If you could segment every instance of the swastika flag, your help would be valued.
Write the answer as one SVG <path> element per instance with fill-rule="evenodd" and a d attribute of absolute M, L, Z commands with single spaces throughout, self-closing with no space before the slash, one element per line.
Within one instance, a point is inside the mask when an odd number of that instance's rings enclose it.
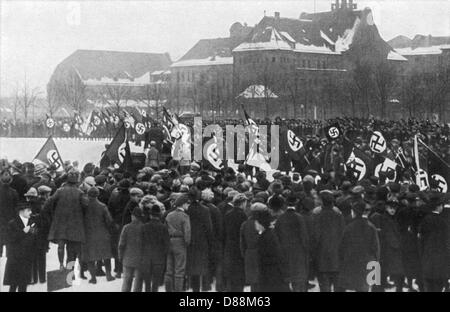
<path fill-rule="evenodd" d="M 63 170 L 63 162 L 52 136 L 50 136 L 39 151 L 35 157 L 33 161 L 34 165 L 39 164 L 43 165 L 47 167 L 51 165 L 55 166 L 57 171 Z"/>

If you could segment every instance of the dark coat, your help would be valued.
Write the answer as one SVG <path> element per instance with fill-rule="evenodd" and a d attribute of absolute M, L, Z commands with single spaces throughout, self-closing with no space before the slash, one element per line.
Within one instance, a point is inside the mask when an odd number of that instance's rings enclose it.
<path fill-rule="evenodd" d="M 344 217 L 341 213 L 331 208 L 321 208 L 315 213 L 312 220 L 313 226 L 312 245 L 313 243 L 313 258 L 318 272 L 339 272 L 339 249 L 345 225 Z"/>
<path fill-rule="evenodd" d="M 12 188 L 16 190 L 18 194 L 21 199 L 24 199 L 24 194 L 28 191 L 29 187 L 27 181 L 23 175 L 21 174 L 17 174 L 12 176 L 12 181 L 10 185 Z"/>
<path fill-rule="evenodd" d="M 240 230 L 242 223 L 246 221 L 247 217 L 243 210 L 239 208 L 234 208 L 226 214 L 224 218 L 224 276 L 229 280 L 236 284 L 244 284 L 245 282 L 244 260 L 240 250 Z"/>
<path fill-rule="evenodd" d="M 442 214 L 442 216 L 446 223 L 447 227 L 447 250 L 450 256 L 450 209 L 446 208 L 444 208 Z M 450 275 L 450 260 L 448 263 L 448 271 Z"/>
<path fill-rule="evenodd" d="M 35 242 L 35 234 L 31 232 L 25 233 L 23 230 L 25 226 L 19 216 L 17 215 L 7 224 L 7 260 L 5 268 L 4 285 L 27 285 L 31 283 L 33 252 L 33 246 Z M 27 225 L 31 225 L 35 222 L 30 218 Z"/>
<path fill-rule="evenodd" d="M 301 279 L 305 281 L 307 280 L 309 260 L 309 240 L 307 227 L 303 217 L 292 209 L 289 209 L 277 219 L 275 226 L 275 232 L 281 245 L 282 252 L 286 267 L 288 278 L 293 279 Z"/>
<path fill-rule="evenodd" d="M 122 223 L 121 221 L 122 227 L 131 222 L 131 216 L 134 209 L 140 205 L 137 202 L 130 200 L 126 205 L 123 211 L 122 218 Z"/>
<path fill-rule="evenodd" d="M 111 245 L 111 235 L 112 219 L 106 206 L 97 199 L 90 198 L 89 201 L 84 218 L 85 232 L 86 240 L 82 247 L 82 259 L 86 262 L 112 258 Z"/>
<path fill-rule="evenodd" d="M 402 261 L 406 277 L 413 278 L 421 277 L 421 268 L 419 251 L 418 240 L 418 227 L 420 223 L 419 214 L 416 207 L 410 206 L 404 206 L 398 211 L 397 216 L 400 231 L 401 239 L 402 257 Z"/>
<path fill-rule="evenodd" d="M 214 204 L 202 202 L 209 210 L 211 218 L 212 225 L 211 246 L 210 253 L 211 259 L 217 260 L 223 258 L 223 217 L 220 211 Z"/>
<path fill-rule="evenodd" d="M 244 258 L 245 268 L 245 279 L 247 284 L 254 284 L 258 283 L 259 274 L 259 270 L 258 249 L 257 250 L 259 236 L 256 230 L 255 225 L 255 220 L 251 217 L 243 223 L 240 230 L 240 242 L 241 254 Z"/>
<path fill-rule="evenodd" d="M 106 205 L 108 205 L 110 196 L 110 193 L 102 187 L 99 187 L 97 186 L 98 189 L 100 194 L 99 193 L 98 200 Z"/>
<path fill-rule="evenodd" d="M 449 264 L 450 260 L 448 246 L 448 227 L 444 218 L 440 215 L 433 213 L 429 213 L 423 220 L 419 227 L 420 243 L 420 251 L 422 262 L 423 275 L 425 279 L 447 279 L 449 276 Z"/>
<path fill-rule="evenodd" d="M 52 241 L 64 240 L 83 243 L 85 240 L 83 211 L 86 205 L 85 199 L 81 190 L 75 185 L 66 184 L 66 185 L 57 190 L 54 195 L 49 198 L 45 205 L 48 205 L 53 208 L 54 213 L 48 239 Z"/>
<path fill-rule="evenodd" d="M 150 221 L 142 226 L 142 244 L 141 265 L 140 267 L 141 271 L 146 272 L 151 269 L 152 265 L 165 265 L 169 248 L 170 239 L 169 238 L 169 233 L 166 225 L 163 224 L 160 220 L 156 219 L 150 219 Z"/>
<path fill-rule="evenodd" d="M 7 225 L 9 221 L 13 219 L 16 215 L 15 208 L 19 200 L 18 192 L 12 188 L 8 185 L 0 182 L 0 247 L 6 243 L 6 237 Z"/>
<path fill-rule="evenodd" d="M 283 265 L 283 257 L 280 244 L 276 235 L 272 229 L 266 229 L 260 236 L 258 240 L 258 249 L 259 269 L 260 273 L 259 280 L 259 291 L 264 292 L 285 292 L 289 291 L 288 285 L 285 281 L 286 275 L 286 271 Z"/>
<path fill-rule="evenodd" d="M 357 217 L 350 222 L 345 228 L 339 251 L 340 257 L 340 261 L 339 286 L 345 289 L 361 291 L 368 291 L 369 287 L 367 280 L 367 276 L 370 271 L 367 268 L 367 264 L 371 261 L 379 261 L 380 247 L 377 230 L 367 219 L 361 217 Z"/>
<path fill-rule="evenodd" d="M 211 217 L 209 211 L 209 209 L 197 202 L 193 202 L 187 211 L 187 213 L 190 219 L 191 231 L 191 241 L 187 249 L 187 256 L 186 271 L 188 275 L 203 275 L 208 272 L 209 254 L 209 250 L 211 246 L 212 238 L 212 228 Z"/>
<path fill-rule="evenodd" d="M 118 255 L 124 267 L 139 268 L 141 264 L 142 240 L 142 224 L 139 220 L 135 220 L 130 223 L 124 226 L 121 233 L 119 242 L 118 247 Z"/>
<path fill-rule="evenodd" d="M 380 244 L 380 264 L 382 269 L 386 275 L 403 275 L 404 273 L 402 258 L 401 237 L 398 224 L 394 217 L 390 216 L 386 213 L 381 214 L 379 213 L 374 213 L 370 218 L 370 220 L 377 229 L 379 234 Z"/>
<path fill-rule="evenodd" d="M 108 204 L 108 208 L 115 224 L 120 225 L 122 224 L 123 214 L 125 208 L 130 199 L 129 191 L 127 190 L 120 191 L 118 190 L 120 189 L 116 188 L 112 191 Z"/>
<path fill-rule="evenodd" d="M 49 247 L 48 236 L 51 223 L 51 215 L 47 214 L 47 212 L 42 209 L 45 202 L 44 198 L 38 198 L 29 202 L 32 209 L 32 213 L 33 221 L 35 222 L 35 226 L 37 230 L 35 244 L 33 249 L 43 251 L 48 251 Z"/>

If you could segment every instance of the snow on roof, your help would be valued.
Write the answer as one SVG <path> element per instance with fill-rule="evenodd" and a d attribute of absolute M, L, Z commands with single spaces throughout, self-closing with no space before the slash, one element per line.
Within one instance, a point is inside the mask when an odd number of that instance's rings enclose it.
<path fill-rule="evenodd" d="M 323 46 L 305 45 L 298 43 L 297 44 L 296 42 L 294 51 L 296 52 L 311 53 L 330 54 L 341 54 L 333 51 L 327 47 Z"/>
<path fill-rule="evenodd" d="M 335 44 L 335 48 L 336 52 L 343 52 L 348 50 L 353 41 L 353 39 L 356 29 L 358 28 L 361 21 L 360 20 L 357 16 L 351 29 L 346 29 L 343 35 L 343 37 L 339 36 L 338 37 Z"/>
<path fill-rule="evenodd" d="M 160 75 L 164 73 L 164 71 L 162 70 L 158 70 L 160 71 L 154 71 L 150 74 L 153 75 Z"/>
<path fill-rule="evenodd" d="M 203 66 L 224 65 L 232 65 L 233 63 L 233 57 L 223 57 L 218 56 L 214 57 L 210 57 L 202 59 L 193 59 L 181 61 L 176 62 L 171 65 L 172 68 L 180 67 L 199 66 Z"/>
<path fill-rule="evenodd" d="M 295 39 L 293 39 L 291 35 L 288 32 L 282 31 L 279 33 L 289 41 L 293 43 L 295 43 Z"/>
<path fill-rule="evenodd" d="M 251 85 L 245 89 L 242 93 L 240 93 L 238 97 L 249 98 L 247 99 L 258 98 L 278 98 L 278 96 L 269 89 L 262 85 Z"/>
<path fill-rule="evenodd" d="M 335 43 L 321 30 L 320 29 L 320 34 L 323 39 L 327 41 L 330 45 L 334 45 Z"/>
<path fill-rule="evenodd" d="M 442 54 L 442 49 L 449 49 L 448 45 L 437 45 L 439 46 L 422 47 L 418 47 L 414 49 L 410 47 L 406 48 L 396 49 L 397 53 L 401 55 L 417 55 L 438 54 Z"/>
<path fill-rule="evenodd" d="M 389 51 L 389 53 L 387 57 L 388 60 L 401 61 L 407 61 L 407 59 L 401 55 L 394 51 Z"/>
<path fill-rule="evenodd" d="M 119 78 L 115 79 L 110 77 L 106 77 L 104 76 L 99 79 L 91 78 L 83 80 L 84 84 L 89 86 L 108 85 L 120 85 L 141 86 L 149 83 L 149 74 L 148 72 L 142 76 L 135 79 L 132 79 L 132 77 L 125 79 L 123 78 Z"/>

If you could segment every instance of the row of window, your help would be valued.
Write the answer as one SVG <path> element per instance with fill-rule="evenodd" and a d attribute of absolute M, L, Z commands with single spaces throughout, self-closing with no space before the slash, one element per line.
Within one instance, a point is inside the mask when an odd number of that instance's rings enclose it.
<path fill-rule="evenodd" d="M 291 58 L 280 56 L 282 57 L 278 57 L 280 63 L 287 64 L 292 63 L 297 66 L 300 66 L 304 68 L 308 68 L 327 69 L 327 60 L 321 60 L 303 59 L 295 61 L 296 60 Z M 257 64 L 262 63 L 262 59 L 260 57 L 254 58 L 256 57 L 244 57 L 239 59 L 238 63 L 241 65 L 252 63 L 256 63 Z M 271 59 L 266 56 L 265 60 L 267 62 L 277 63 L 277 57 L 272 55 Z"/>

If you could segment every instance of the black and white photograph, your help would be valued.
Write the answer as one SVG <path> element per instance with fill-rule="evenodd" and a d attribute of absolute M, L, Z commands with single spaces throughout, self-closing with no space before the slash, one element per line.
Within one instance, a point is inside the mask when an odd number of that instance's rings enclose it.
<path fill-rule="evenodd" d="M 0 0 L 0 292 L 165 292 L 180 293 L 173 305 L 201 310 L 217 307 L 268 307 L 274 304 L 274 292 L 450 292 L 450 63 L 450 0 L 244 0 L 26 1 Z M 209 299 L 206 293 L 222 293 L 220 301 Z"/>

